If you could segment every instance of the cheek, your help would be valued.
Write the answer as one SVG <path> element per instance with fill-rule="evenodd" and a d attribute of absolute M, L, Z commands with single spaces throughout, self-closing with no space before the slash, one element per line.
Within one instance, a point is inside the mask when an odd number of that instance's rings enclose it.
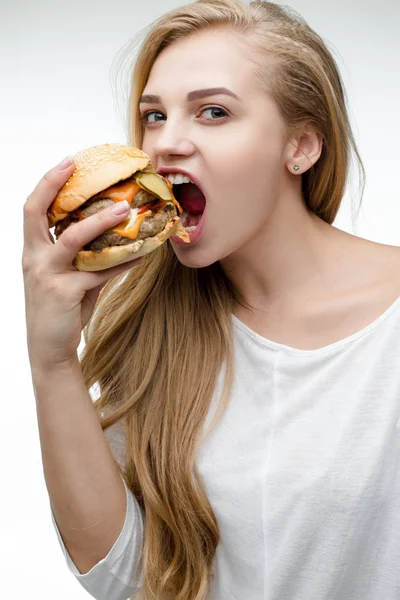
<path fill-rule="evenodd" d="M 244 192 L 251 198 L 257 196 L 260 192 L 267 193 L 270 189 L 275 191 L 281 178 L 284 146 L 284 141 L 280 132 L 276 130 L 276 126 L 270 123 L 268 127 L 263 123 L 254 124 L 250 127 L 243 124 L 239 127 L 234 129 L 234 136 L 230 130 L 227 138 L 221 134 L 220 139 L 215 142 L 212 160 L 206 159 L 212 170 L 211 181 L 218 182 L 219 191 L 226 191 L 229 196 L 235 197 L 239 193 L 242 197 Z"/>
<path fill-rule="evenodd" d="M 204 247 L 212 256 L 212 261 L 219 260 L 238 250 L 256 236 L 269 220 L 277 204 L 281 191 L 281 166 L 279 153 L 268 154 L 264 148 L 257 152 L 236 154 L 231 152 L 228 160 L 219 163 L 221 167 L 211 173 L 211 181 L 216 182 L 213 186 L 208 209 L 208 216 L 204 239 Z"/>
<path fill-rule="evenodd" d="M 141 148 L 143 151 L 144 152 L 149 155 L 150 158 L 152 163 L 154 164 L 154 155 L 152 155 L 152 145 L 150 144 L 148 140 L 148 136 L 144 135 L 144 136 Z"/>
<path fill-rule="evenodd" d="M 216 182 L 216 186 L 213 191 L 209 209 L 220 219 L 224 218 L 232 224 L 236 222 L 243 225 L 247 222 L 254 221 L 249 217 L 254 214 L 254 220 L 258 221 L 267 215 L 279 196 L 280 192 L 282 166 L 279 152 L 264 147 L 256 149 L 252 148 L 247 153 L 244 149 L 224 155 L 224 161 L 218 160 L 212 164 L 216 164 L 220 167 L 211 174 L 211 181 Z"/>

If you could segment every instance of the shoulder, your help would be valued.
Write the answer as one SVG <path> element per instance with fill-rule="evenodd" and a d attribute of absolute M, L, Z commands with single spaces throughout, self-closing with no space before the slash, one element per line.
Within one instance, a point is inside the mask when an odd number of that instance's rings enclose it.
<path fill-rule="evenodd" d="M 391 284 L 398 289 L 400 296 L 400 247 L 381 244 L 374 244 L 375 248 L 373 255 L 376 261 L 375 268 L 379 271 L 384 281 L 386 281 L 389 286 Z M 379 280 L 378 273 L 377 275 Z"/>
<path fill-rule="evenodd" d="M 341 273 L 343 278 L 341 282 L 341 288 L 344 292 L 339 294 L 337 300 L 329 304 L 329 311 L 324 313 L 321 323 L 321 329 L 330 326 L 334 334 L 335 339 L 342 339 L 366 327 L 375 321 L 389 309 L 400 297 L 400 247 L 386 245 L 355 237 L 342 255 L 342 264 Z"/>
<path fill-rule="evenodd" d="M 383 303 L 390 303 L 400 296 L 400 247 L 373 242 L 368 242 L 365 247 L 364 264 L 368 263 L 368 268 L 370 279 L 373 284 L 372 288 L 375 288 L 376 296 L 380 298 Z"/>
<path fill-rule="evenodd" d="M 346 306 L 347 315 L 351 315 L 353 319 L 367 322 L 371 321 L 382 313 L 394 303 L 400 296 L 400 247 L 383 244 L 354 236 L 343 249 L 340 273 L 341 274 L 340 288 L 345 291 L 340 296 L 340 306 Z"/>

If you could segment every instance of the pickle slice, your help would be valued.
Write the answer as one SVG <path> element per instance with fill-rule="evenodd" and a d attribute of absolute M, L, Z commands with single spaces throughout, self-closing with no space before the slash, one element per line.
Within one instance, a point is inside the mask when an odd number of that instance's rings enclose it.
<path fill-rule="evenodd" d="M 142 171 L 138 171 L 134 176 L 135 179 L 140 187 L 146 191 L 153 194 L 159 198 L 166 201 L 171 201 L 173 198 L 171 191 L 167 184 L 161 176 L 155 173 L 151 173 Z"/>

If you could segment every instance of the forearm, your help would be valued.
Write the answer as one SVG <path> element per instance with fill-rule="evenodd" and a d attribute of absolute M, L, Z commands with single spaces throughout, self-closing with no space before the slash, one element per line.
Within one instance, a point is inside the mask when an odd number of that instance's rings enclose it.
<path fill-rule="evenodd" d="M 89 394 L 86 389 L 78 361 L 60 369 L 33 374 L 44 475 L 54 516 L 68 551 L 80 571 L 85 572 L 108 553 L 122 529 L 126 512 L 126 492 L 100 425 Z"/>

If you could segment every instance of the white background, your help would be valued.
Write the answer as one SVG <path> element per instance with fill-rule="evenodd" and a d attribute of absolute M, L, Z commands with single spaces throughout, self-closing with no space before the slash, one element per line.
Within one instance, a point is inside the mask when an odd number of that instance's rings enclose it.
<path fill-rule="evenodd" d="M 127 141 L 113 98 L 110 80 L 110 68 L 119 49 L 141 28 L 165 11 L 182 3 L 169 0 L 145 2 L 134 0 L 71 0 L 0 0 L 1 136 L 1 167 L 3 222 L 3 252 L 1 286 L 1 383 L 2 423 L 0 440 L 1 476 L 0 514 L 1 518 L 0 545 L 1 597 L 18 600 L 25 596 L 35 599 L 79 600 L 89 597 L 67 569 L 50 518 L 48 498 L 43 476 L 35 406 L 27 357 L 23 286 L 20 262 L 22 250 L 22 207 L 26 198 L 43 174 L 66 155 L 98 143 Z M 362 210 L 355 230 L 351 225 L 350 197 L 347 193 L 335 225 L 349 232 L 382 243 L 400 245 L 399 142 L 400 71 L 398 62 L 400 55 L 400 4 L 395 0 L 352 0 L 293 0 L 289 5 L 301 13 L 318 33 L 333 46 L 348 94 L 354 131 L 367 172 L 367 183 Z"/>

